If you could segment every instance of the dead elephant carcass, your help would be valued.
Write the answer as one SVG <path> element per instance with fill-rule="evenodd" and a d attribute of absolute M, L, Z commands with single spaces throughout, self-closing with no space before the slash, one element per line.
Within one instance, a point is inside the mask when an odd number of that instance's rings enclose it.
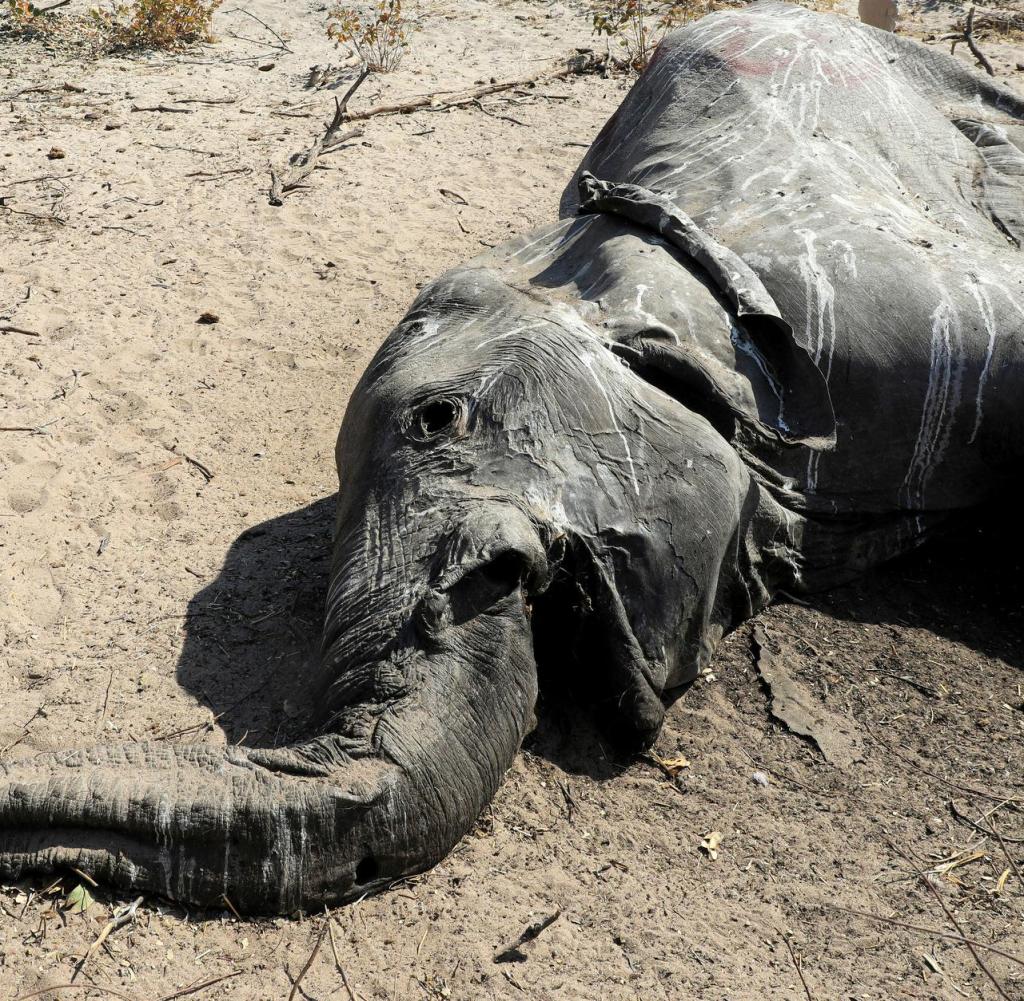
<path fill-rule="evenodd" d="M 111 884 L 205 905 L 227 898 L 246 911 L 285 911 L 351 899 L 432 864 L 450 849 L 490 799 L 534 718 L 538 657 L 576 661 L 613 732 L 639 746 L 655 738 L 668 697 L 709 662 L 719 638 L 779 592 L 824 587 L 911 547 L 950 512 L 990 500 L 1020 467 L 1024 384 L 1024 106 L 1015 98 L 920 45 L 842 19 L 771 3 L 708 17 L 671 37 L 591 149 L 565 199 L 565 219 L 453 270 L 425 290 L 370 364 L 349 405 L 337 451 L 343 483 L 323 645 L 323 717 L 307 742 L 280 750 L 141 744 L 44 755 L 6 765 L 0 812 L 0 870 L 6 878 L 71 864 Z"/>

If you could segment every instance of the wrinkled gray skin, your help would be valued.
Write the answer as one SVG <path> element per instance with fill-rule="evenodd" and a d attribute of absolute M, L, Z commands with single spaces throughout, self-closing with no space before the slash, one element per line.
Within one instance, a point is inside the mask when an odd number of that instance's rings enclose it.
<path fill-rule="evenodd" d="M 915 44 L 843 20 L 773 3 L 712 16 L 672 36 L 583 162 L 608 185 L 583 176 L 584 213 L 489 253 L 429 286 L 383 346 L 353 394 L 339 439 L 340 505 L 324 636 L 322 716 L 308 743 L 277 750 L 143 744 L 48 754 L 6 765 L 0 796 L 0 876 L 77 867 L 110 884 L 196 904 L 281 913 L 350 899 L 432 865 L 451 848 L 490 799 L 533 721 L 539 670 L 575 673 L 619 741 L 641 747 L 653 741 L 672 690 L 697 676 L 723 633 L 764 606 L 776 592 L 826 586 L 911 546 L 950 512 L 995 497 L 1022 460 L 1024 108 L 1010 96 Z M 576 210 L 576 184 L 566 192 L 566 214 Z"/>

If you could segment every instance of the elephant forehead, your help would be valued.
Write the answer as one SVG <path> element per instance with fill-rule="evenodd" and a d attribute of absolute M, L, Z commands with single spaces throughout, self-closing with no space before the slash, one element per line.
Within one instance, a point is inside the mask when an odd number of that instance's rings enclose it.
<path fill-rule="evenodd" d="M 609 352 L 602 337 L 586 324 L 571 307 L 553 302 L 536 309 L 522 309 L 521 304 L 497 303 L 492 310 L 469 311 L 447 309 L 428 315 L 419 314 L 398 328 L 387 341 L 367 385 L 381 396 L 396 402 L 444 391 L 458 392 L 482 400 L 490 391 L 514 383 L 527 393 L 542 392 L 555 396 L 561 387 L 592 383 L 596 376 L 606 385 L 622 378 L 622 364 Z"/>

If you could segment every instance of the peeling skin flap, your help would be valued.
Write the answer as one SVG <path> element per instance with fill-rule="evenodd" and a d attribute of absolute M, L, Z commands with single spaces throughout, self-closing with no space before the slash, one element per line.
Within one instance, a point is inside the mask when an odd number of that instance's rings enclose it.
<path fill-rule="evenodd" d="M 775 302 L 753 270 L 738 256 L 702 230 L 667 197 L 635 184 L 611 184 L 584 170 L 579 179 L 580 213 L 607 212 L 617 214 L 643 227 L 654 231 L 695 260 L 708 273 L 740 319 L 755 318 L 769 318 L 784 328 L 789 337 L 793 337 Z"/>
<path fill-rule="evenodd" d="M 753 632 L 757 668 L 761 678 L 771 695 L 770 713 L 792 732 L 813 742 L 827 762 L 841 768 L 848 768 L 863 757 L 863 740 L 858 728 L 850 718 L 833 713 L 824 707 L 813 694 L 790 675 L 777 657 L 769 649 L 767 637 L 762 628 L 756 626 Z"/>
<path fill-rule="evenodd" d="M 763 412 L 756 415 L 761 428 L 785 444 L 800 444 L 816 450 L 832 449 L 836 441 L 835 417 L 826 381 L 808 353 L 796 341 L 791 327 L 757 274 L 737 254 L 714 239 L 664 195 L 635 184 L 613 184 L 583 170 L 579 179 L 580 213 L 611 213 L 656 234 L 698 264 L 712 281 L 750 339 L 745 347 L 737 341 L 737 347 L 756 358 L 777 397 L 777 413 Z"/>

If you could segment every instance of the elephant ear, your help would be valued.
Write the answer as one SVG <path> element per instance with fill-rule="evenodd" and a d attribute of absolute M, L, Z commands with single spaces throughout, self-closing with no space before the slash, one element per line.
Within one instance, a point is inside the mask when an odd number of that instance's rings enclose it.
<path fill-rule="evenodd" d="M 694 345 L 682 344 L 653 330 L 640 333 L 613 348 L 666 391 L 686 402 L 703 401 L 714 424 L 727 414 L 758 435 L 786 444 L 822 450 L 834 447 L 836 439 L 835 418 L 827 383 L 809 354 L 796 341 L 791 328 L 757 275 L 740 257 L 705 233 L 667 197 L 634 184 L 612 184 L 584 171 L 579 180 L 581 213 L 611 213 L 654 233 L 695 261 L 716 287 L 733 317 L 732 342 L 736 355 L 735 369 L 720 364 Z"/>

